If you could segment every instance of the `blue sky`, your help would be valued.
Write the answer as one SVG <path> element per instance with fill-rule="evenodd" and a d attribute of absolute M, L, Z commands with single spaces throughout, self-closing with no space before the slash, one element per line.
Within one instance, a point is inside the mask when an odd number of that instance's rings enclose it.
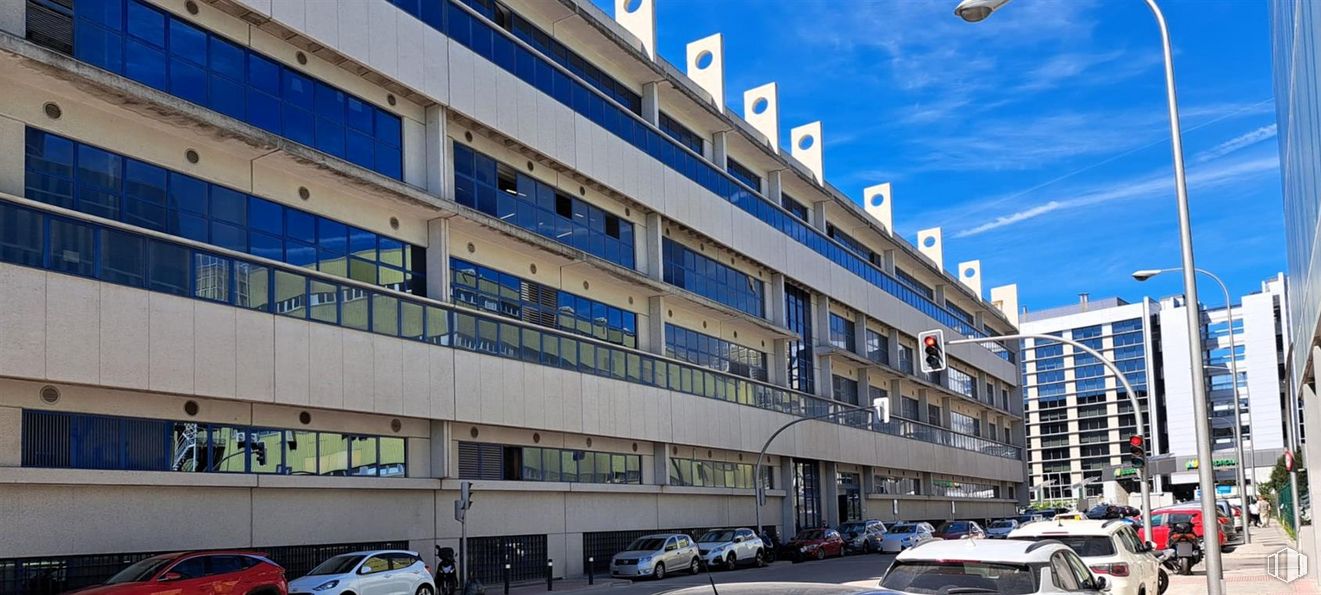
<path fill-rule="evenodd" d="M 973 258 L 982 259 L 984 287 L 1018 282 L 1022 305 L 1038 310 L 1075 301 L 1079 292 L 1132 299 L 1181 293 L 1181 278 L 1171 273 L 1139 285 L 1127 276 L 1135 269 L 1179 265 L 1177 221 L 1158 31 L 1141 0 L 1016 0 L 980 24 L 965 24 L 951 13 L 956 0 L 823 1 L 819 0 L 657 0 L 658 51 L 671 62 L 682 65 L 685 43 L 720 31 L 725 37 L 726 96 L 734 112 L 741 112 L 742 91 L 770 81 L 779 82 L 781 131 L 817 119 L 823 120 L 827 179 L 858 201 L 864 185 L 893 181 L 896 230 L 913 243 L 917 229 L 943 227 L 946 268 Z M 1225 0 L 1163 1 L 1174 44 L 1198 265 L 1222 275 L 1236 294 L 1258 290 L 1261 281 L 1283 269 L 1285 257 L 1266 3 Z M 1202 284 L 1203 302 L 1219 304 L 1218 289 Z M 612 0 L 595 0 L 610 13 Z"/>

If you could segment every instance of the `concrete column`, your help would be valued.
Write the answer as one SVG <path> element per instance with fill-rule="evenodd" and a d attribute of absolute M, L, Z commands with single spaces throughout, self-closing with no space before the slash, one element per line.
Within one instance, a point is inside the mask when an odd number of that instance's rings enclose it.
<path fill-rule="evenodd" d="M 788 372 L 787 368 L 789 339 L 774 339 L 772 347 L 772 352 L 768 354 L 768 358 L 771 360 L 768 364 L 768 378 L 771 383 L 783 387 L 788 386 Z"/>
<path fill-rule="evenodd" d="M 867 348 L 867 316 L 863 314 L 859 313 L 854 316 L 855 346 L 855 352 L 864 357 L 868 357 Z"/>
<path fill-rule="evenodd" d="M 782 204 L 782 197 L 783 193 L 782 184 L 782 178 L 783 170 L 775 170 L 767 173 L 766 178 L 766 183 L 764 191 L 766 198 L 778 205 Z"/>
<path fill-rule="evenodd" d="M 453 180 L 452 161 L 449 155 L 449 140 L 447 132 L 447 120 L 445 108 L 439 105 L 426 107 L 425 120 L 425 190 L 432 195 L 453 199 L 449 186 L 449 180 Z"/>
<path fill-rule="evenodd" d="M 946 303 L 945 292 L 945 284 L 937 284 L 933 286 L 934 299 L 932 300 L 938 305 L 944 307 Z"/>
<path fill-rule="evenodd" d="M 870 370 L 865 367 L 859 367 L 856 372 L 856 380 L 858 384 L 858 393 L 859 404 L 864 407 L 871 407 L 871 399 L 870 390 L 871 386 L 870 379 Z"/>
<path fill-rule="evenodd" d="M 12 407 L 0 407 L 0 467 L 21 467 L 21 438 L 22 432 L 21 409 Z"/>
<path fill-rule="evenodd" d="M 796 533 L 796 503 L 795 496 L 797 489 L 797 484 L 792 457 L 782 456 L 780 468 L 781 481 L 779 486 L 787 493 L 782 502 L 780 543 L 784 543 Z"/>
<path fill-rule="evenodd" d="M 654 475 L 654 484 L 663 486 L 670 485 L 669 471 L 670 465 L 670 445 L 665 443 L 655 443 L 654 448 L 654 465 L 653 469 Z"/>
<path fill-rule="evenodd" d="M 772 273 L 766 292 L 766 302 L 765 309 L 771 322 L 782 327 L 787 326 L 787 315 L 785 289 L 785 276 L 781 273 Z"/>
<path fill-rule="evenodd" d="M 657 281 L 663 280 L 663 247 L 664 225 L 662 216 L 658 213 L 653 212 L 646 215 L 642 237 L 642 241 L 637 247 L 636 261 L 644 264 L 645 269 L 643 272 L 650 278 Z"/>
<path fill-rule="evenodd" d="M 0 2 L 0 31 L 3 31 L 21 39 L 26 37 L 26 2 L 10 1 L 12 2 Z"/>
<path fill-rule="evenodd" d="M 406 453 L 407 463 L 406 476 L 412 478 L 433 478 L 430 462 L 432 458 L 431 440 L 422 438 L 410 438 L 406 443 Z M 0 412 L 0 423 L 3 422 L 3 412 Z M 4 459 L 0 459 L 1 465 Z"/>
<path fill-rule="evenodd" d="M 979 435 L 982 437 L 986 437 L 986 435 L 989 430 L 990 418 L 990 414 L 989 410 L 984 410 L 981 412 L 980 419 L 981 432 Z"/>
<path fill-rule="evenodd" d="M 727 169 L 727 157 L 728 159 L 727 147 L 728 131 L 721 131 L 714 134 L 712 138 L 709 158 L 719 169 L 723 171 Z"/>
<path fill-rule="evenodd" d="M 939 420 L 931 420 L 928 415 L 929 410 L 928 407 L 931 403 L 927 389 L 923 388 L 919 388 L 916 395 L 919 403 L 919 420 L 931 424 L 937 424 Z"/>
<path fill-rule="evenodd" d="M 659 126 L 659 82 L 643 83 L 642 92 L 642 110 L 641 117 L 647 121 L 654 125 Z"/>
<path fill-rule="evenodd" d="M 432 477 L 439 478 L 457 477 L 457 468 L 451 474 L 450 455 L 451 450 L 450 444 L 452 429 L 449 422 L 436 420 L 431 422 L 430 457 L 430 472 Z"/>
<path fill-rule="evenodd" d="M 945 428 L 951 428 L 951 405 L 954 399 L 953 397 L 945 396 L 940 396 L 940 402 L 942 407 L 940 425 Z"/>
<path fill-rule="evenodd" d="M 899 369 L 900 362 L 899 349 L 900 342 L 899 341 L 900 333 L 896 329 L 891 329 L 889 336 L 890 347 L 889 354 L 889 362 L 887 362 L 889 366 L 895 369 Z"/>
<path fill-rule="evenodd" d="M 665 351 L 665 329 L 666 311 L 663 296 L 650 296 L 648 300 L 648 322 L 645 330 L 646 336 L 642 337 L 640 345 L 643 349 L 662 356 Z"/>
<path fill-rule="evenodd" d="M 829 344 L 829 333 L 830 299 L 823 294 L 815 294 L 814 303 L 813 337 L 807 338 L 813 346 Z M 816 394 L 826 398 L 833 398 L 832 389 L 832 366 L 831 357 L 824 355 L 816 355 Z"/>
<path fill-rule="evenodd" d="M 23 122 L 0 116 L 0 191 L 17 196 L 25 196 L 25 143 L 26 127 Z M 0 20 L 6 13 L 17 9 L 21 19 L 26 2 L 0 2 Z M 23 33 L 19 33 L 20 39 Z"/>
<path fill-rule="evenodd" d="M 888 274 L 893 275 L 895 274 L 895 252 L 892 248 L 888 250 L 884 250 L 881 255 L 883 268 Z"/>
<path fill-rule="evenodd" d="M 449 237 L 450 221 L 445 218 L 437 218 L 428 221 L 428 243 L 426 249 L 426 287 L 427 297 L 437 300 L 447 302 L 451 301 L 450 254 Z"/>
<path fill-rule="evenodd" d="M 839 512 L 838 500 L 839 488 L 837 473 L 837 464 L 832 461 L 821 462 L 822 471 L 821 476 L 822 498 L 822 520 L 825 525 L 832 526 L 838 524 Z"/>
<path fill-rule="evenodd" d="M 829 355 L 816 355 L 817 371 L 816 394 L 824 398 L 833 400 L 833 363 Z"/>
<path fill-rule="evenodd" d="M 820 201 L 812 204 L 811 217 L 811 224 L 823 233 L 826 233 L 827 227 L 826 206 L 828 201 Z"/>

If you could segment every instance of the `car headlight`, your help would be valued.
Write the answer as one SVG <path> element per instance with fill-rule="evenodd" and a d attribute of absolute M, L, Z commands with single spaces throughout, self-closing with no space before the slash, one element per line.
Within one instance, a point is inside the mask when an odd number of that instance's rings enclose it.
<path fill-rule="evenodd" d="M 652 559 L 651 556 L 646 556 L 639 558 L 638 563 L 641 566 L 649 565 Z"/>
<path fill-rule="evenodd" d="M 338 586 L 339 582 L 338 580 L 330 580 L 318 586 L 313 589 L 315 591 L 323 591 L 334 588 Z"/>

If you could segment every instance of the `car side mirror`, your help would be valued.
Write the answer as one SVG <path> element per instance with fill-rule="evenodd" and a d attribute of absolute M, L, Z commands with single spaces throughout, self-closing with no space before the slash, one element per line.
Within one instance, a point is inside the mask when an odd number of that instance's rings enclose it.
<path fill-rule="evenodd" d="M 158 579 L 159 581 L 164 582 L 179 580 L 183 578 L 183 575 L 177 572 L 167 572 Z"/>
<path fill-rule="evenodd" d="M 1153 541 L 1147 541 L 1145 542 L 1144 543 L 1147 552 L 1153 551 L 1155 550 Z"/>
<path fill-rule="evenodd" d="M 733 541 L 735 542 L 733 543 L 742 543 L 744 540 L 744 538 L 740 536 L 736 536 Z"/>
<path fill-rule="evenodd" d="M 362 575 L 370 574 L 373 570 L 367 566 L 363 566 L 358 569 L 357 574 Z"/>
<path fill-rule="evenodd" d="M 1102 576 L 1098 576 L 1094 578 L 1095 582 L 1095 586 L 1097 590 L 1108 591 L 1110 586 L 1106 578 Z"/>

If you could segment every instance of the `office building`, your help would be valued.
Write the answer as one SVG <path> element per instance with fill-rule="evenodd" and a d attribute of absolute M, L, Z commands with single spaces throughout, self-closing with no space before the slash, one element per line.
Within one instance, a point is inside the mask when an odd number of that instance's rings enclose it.
<path fill-rule="evenodd" d="M 891 187 L 883 182 L 858 193 L 862 206 L 826 182 L 821 122 L 794 126 L 782 148 L 774 84 L 745 91 L 743 116 L 727 107 L 720 36 L 695 41 L 683 70 L 657 56 L 651 2 L 619 2 L 617 22 L 586 0 L 360 0 L 18 0 L 0 3 L 0 460 L 0 577 L 0 590 L 34 579 L 75 587 L 147 552 L 256 546 L 297 574 L 310 561 L 347 548 L 456 546 L 461 530 L 452 505 L 463 481 L 473 481 L 474 505 L 465 515 L 473 572 L 489 584 L 509 561 L 513 580 L 578 574 L 645 532 L 752 525 L 757 482 L 769 488 L 760 518 L 778 536 L 850 518 L 986 518 L 1011 514 L 1021 498 L 1023 432 L 1015 345 L 951 345 L 949 373 L 916 372 L 916 334 L 937 327 L 950 337 L 998 335 L 1014 328 L 1015 288 L 997 287 L 983 300 L 977 261 L 946 272 L 939 229 L 920 230 L 915 247 L 894 230 Z M 783 423 L 826 413 L 779 436 L 759 477 L 752 469 L 759 447 Z M 870 418 L 874 399 L 891 403 L 889 424 Z"/>
<path fill-rule="evenodd" d="M 1028 441 L 1029 483 L 1033 500 L 1072 507 L 1081 498 L 1104 496 L 1105 481 L 1114 480 L 1113 468 L 1127 464 L 1129 438 L 1137 429 L 1136 417 L 1122 383 L 1097 359 L 1072 345 L 1044 339 L 1025 339 L 1022 354 L 1023 382 Z M 1084 295 L 1077 304 L 1022 314 L 1021 329 L 1024 333 L 1054 335 L 1078 341 L 1115 362 L 1121 369 L 1139 401 L 1146 429 L 1157 428 L 1157 432 L 1144 431 L 1153 453 L 1161 452 L 1169 439 L 1163 431 L 1160 350 L 1156 315 L 1160 306 L 1148 298 L 1132 304 L 1117 298 L 1090 300 Z M 1130 477 L 1120 480 L 1130 492 L 1137 492 L 1141 487 Z M 1160 477 L 1153 478 L 1152 490 L 1161 491 Z"/>

